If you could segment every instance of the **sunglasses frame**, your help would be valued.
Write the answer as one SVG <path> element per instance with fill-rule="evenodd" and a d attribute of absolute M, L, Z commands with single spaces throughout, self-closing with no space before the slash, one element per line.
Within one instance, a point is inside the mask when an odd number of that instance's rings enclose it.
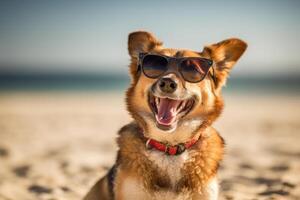
<path fill-rule="evenodd" d="M 172 57 L 158 54 L 150 53 L 146 53 L 142 52 L 144 53 L 139 53 L 138 58 L 138 65 L 141 69 L 144 75 L 149 78 L 154 79 L 156 79 L 162 76 L 166 72 L 170 70 L 169 67 L 171 61 L 176 61 L 177 71 L 185 81 L 192 83 L 198 83 L 202 81 L 207 75 L 209 72 L 211 67 L 213 70 L 213 74 L 211 75 L 215 84 L 216 84 L 216 80 L 215 75 L 213 64 L 213 60 L 205 58 L 199 57 L 182 57 L 176 58 L 178 57 Z M 208 62 L 209 66 L 208 70 L 205 73 L 203 77 L 203 78 L 198 81 L 194 81 L 186 80 L 181 71 L 182 70 L 179 70 L 180 67 L 182 62 L 190 59 L 196 59 L 203 60 L 207 62 Z M 163 57 L 167 62 L 167 67 L 169 68 L 160 75 L 156 77 L 152 77 L 147 75 L 145 72 L 142 64 L 145 57 L 149 55 L 151 55 Z"/>

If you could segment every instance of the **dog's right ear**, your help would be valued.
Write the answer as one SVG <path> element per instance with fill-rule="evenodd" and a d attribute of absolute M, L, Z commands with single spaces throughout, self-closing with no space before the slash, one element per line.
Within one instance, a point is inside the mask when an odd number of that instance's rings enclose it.
<path fill-rule="evenodd" d="M 128 41 L 128 49 L 129 53 L 132 58 L 138 58 L 139 53 L 144 52 L 148 52 L 158 47 L 162 46 L 162 42 L 161 42 L 154 37 L 151 33 L 143 31 L 136 31 L 138 32 L 133 32 L 129 34 Z"/>

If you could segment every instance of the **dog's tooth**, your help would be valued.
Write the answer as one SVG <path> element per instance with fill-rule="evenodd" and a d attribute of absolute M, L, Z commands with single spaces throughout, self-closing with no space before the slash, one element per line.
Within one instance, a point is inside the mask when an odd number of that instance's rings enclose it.
<path fill-rule="evenodd" d="M 157 108 L 159 105 L 159 98 L 155 97 L 155 101 Z"/>
<path fill-rule="evenodd" d="M 177 112 L 180 111 L 181 107 L 181 102 L 176 109 Z"/>
<path fill-rule="evenodd" d="M 185 107 L 186 101 L 182 101 L 181 105 L 180 106 L 179 110 L 181 110 Z"/>
<path fill-rule="evenodd" d="M 171 108 L 171 112 L 172 116 L 176 116 L 178 114 L 178 110 L 175 108 Z"/>
<path fill-rule="evenodd" d="M 174 107 L 174 113 L 175 111 L 177 115 L 179 113 L 182 106 L 182 100 L 175 109 Z"/>
<path fill-rule="evenodd" d="M 177 112 L 176 111 L 176 108 L 174 107 L 173 107 L 169 110 L 173 113 Z"/>
<path fill-rule="evenodd" d="M 187 102 L 187 100 L 184 100 L 180 109 L 180 111 L 182 111 L 186 108 Z"/>
<path fill-rule="evenodd" d="M 181 101 L 178 106 L 177 109 L 179 109 L 182 105 L 183 101 Z"/>

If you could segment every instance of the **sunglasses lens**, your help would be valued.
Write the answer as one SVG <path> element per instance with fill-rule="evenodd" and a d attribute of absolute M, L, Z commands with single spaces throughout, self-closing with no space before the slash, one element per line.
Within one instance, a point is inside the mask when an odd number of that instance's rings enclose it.
<path fill-rule="evenodd" d="M 142 66 L 144 74 L 149 77 L 152 78 L 157 78 L 161 75 L 166 71 L 168 66 L 168 62 L 167 59 L 161 56 L 157 55 L 146 55 L 143 60 L 142 62 Z"/>
<path fill-rule="evenodd" d="M 206 75 L 212 63 L 210 60 L 208 60 L 200 58 L 192 58 L 182 61 L 180 69 L 180 71 L 183 77 L 186 81 L 193 82 L 198 82 L 202 80 Z"/>

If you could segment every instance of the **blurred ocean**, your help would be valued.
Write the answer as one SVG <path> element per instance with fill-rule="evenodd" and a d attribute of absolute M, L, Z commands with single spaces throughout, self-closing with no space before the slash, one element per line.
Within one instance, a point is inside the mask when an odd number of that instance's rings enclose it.
<path fill-rule="evenodd" d="M 92 73 L 64 73 L 2 73 L 0 75 L 0 92 L 9 91 L 123 91 L 130 85 L 130 77 L 126 74 L 122 74 L 104 73 L 100 74 Z M 262 76 L 264 75 L 256 76 L 239 76 L 235 75 L 230 77 L 225 88 L 224 87 L 225 92 L 244 93 L 252 92 L 260 94 L 278 93 L 283 94 L 300 94 L 300 76 L 296 75 L 287 75 L 280 77 Z"/>

